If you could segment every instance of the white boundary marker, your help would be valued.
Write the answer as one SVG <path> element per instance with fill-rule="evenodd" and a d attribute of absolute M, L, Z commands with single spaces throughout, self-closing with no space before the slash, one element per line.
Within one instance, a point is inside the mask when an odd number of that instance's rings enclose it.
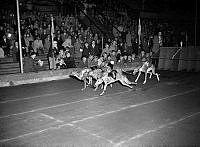
<path fill-rule="evenodd" d="M 158 127 L 154 129 L 146 131 L 146 132 L 136 135 L 126 140 L 120 142 L 114 145 L 116 146 L 113 147 L 117 147 L 121 146 L 121 145 L 133 140 L 140 138 L 148 134 L 156 132 L 169 126 L 178 124 L 179 123 L 185 120 L 200 114 L 200 112 L 195 112 L 195 113 L 185 116 L 177 120 L 173 121 L 172 122 L 161 125 Z"/>
<path fill-rule="evenodd" d="M 104 113 L 89 117 L 79 120 L 70 122 L 65 124 L 61 124 L 57 126 L 51 127 L 45 129 L 32 132 L 18 136 L 12 138 L 4 139 L 0 140 L 0 143 L 2 143 L 6 142 L 20 138 L 25 137 L 30 135 L 39 134 L 43 132 L 48 131 L 54 129 L 59 129 L 66 126 L 71 126 L 71 127 L 76 123 L 78 123 L 86 120 L 93 119 L 109 114 L 118 112 L 123 110 L 127 110 L 128 109 L 133 108 L 144 105 L 150 104 L 156 102 L 157 102 L 171 98 L 187 94 L 193 92 L 200 90 L 200 88 L 196 88 L 191 90 L 190 90 L 180 93 L 175 94 L 170 96 L 165 97 L 155 100 L 145 102 L 133 105 L 132 105 L 125 107 L 119 108 L 121 109 L 111 111 Z M 172 124 L 175 122 L 172 122 L 168 124 Z M 193 113 L 192 117 L 194 115 Z M 185 116 L 184 119 L 186 119 Z M 183 119 L 182 117 L 181 121 Z M 200 113 L 199 111 L 198 113 Z"/>
<path fill-rule="evenodd" d="M 73 127 L 75 129 L 79 130 L 88 134 L 97 138 L 100 138 L 108 142 L 113 145 L 114 145 L 113 141 L 106 138 L 95 133 L 91 133 L 91 132 L 81 127 L 78 127 L 77 125 L 77 127 L 73 124 L 72 124 L 68 125 L 68 126 L 72 125 L 70 126 Z"/>
<path fill-rule="evenodd" d="M 40 113 L 40 115 L 50 119 L 53 120 L 54 120 L 59 123 L 62 123 L 65 122 L 59 119 L 57 119 L 49 115 L 42 113 Z"/>
<path fill-rule="evenodd" d="M 59 92 L 51 93 L 44 94 L 35 96 L 23 98 L 13 99 L 2 101 L 0 101 L 0 104 L 3 104 L 13 102 L 22 101 L 27 100 L 34 99 L 42 97 L 52 96 L 57 95 L 63 93 L 68 93 L 77 91 L 81 91 L 81 89 L 76 90 L 78 89 L 69 91 L 63 90 Z"/>
<path fill-rule="evenodd" d="M 35 109 L 32 110 L 19 113 L 9 114 L 11 115 L 0 116 L 0 119 L 6 118 L 14 116 L 21 115 L 29 113 L 31 113 L 44 110 L 50 109 L 54 108 L 68 105 L 78 103 L 85 101 L 94 100 L 94 99 L 103 98 L 103 97 L 105 98 L 107 96 L 111 96 L 119 94 L 121 94 L 126 93 L 131 91 L 129 90 L 125 91 L 124 91 L 116 93 L 109 94 L 101 96 L 96 96 L 89 98 L 76 101 L 72 102 L 65 103 L 51 106 L 47 107 L 46 107 Z"/>
<path fill-rule="evenodd" d="M 105 115 L 118 112 L 129 109 L 137 107 L 144 105 L 145 105 L 157 102 L 168 99 L 179 96 L 187 94 L 193 92 L 200 90 L 200 88 L 196 88 L 196 89 L 191 90 L 175 94 L 168 96 L 158 99 L 145 102 L 139 103 L 134 105 L 130 105 L 125 107 L 119 108 L 121 109 L 111 111 L 104 113 L 93 116 L 87 117 L 83 119 L 75 121 L 70 122 L 73 123 L 71 124 L 77 123 L 91 119 L 95 119 L 96 117 L 100 117 Z"/>
<path fill-rule="evenodd" d="M 67 90 L 62 90 L 58 92 L 52 93 L 48 93 L 40 95 L 34 96 L 23 98 L 12 99 L 3 101 L 0 101 L 0 104 L 2 104 L 14 102 L 27 100 L 34 99 L 42 97 L 52 96 L 64 93 L 68 93 L 78 91 L 82 92 L 81 89 L 74 89 L 76 90 L 65 91 Z M 136 88 L 136 90 L 139 90 L 144 88 Z M 131 89 L 128 91 L 133 91 Z"/>

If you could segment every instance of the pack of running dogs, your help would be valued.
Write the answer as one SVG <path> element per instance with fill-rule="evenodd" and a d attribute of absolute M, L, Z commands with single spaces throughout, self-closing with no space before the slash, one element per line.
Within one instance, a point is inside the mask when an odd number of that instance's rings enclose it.
<path fill-rule="evenodd" d="M 131 82 L 127 77 L 124 70 L 120 68 L 113 69 L 113 64 L 109 63 L 108 63 L 103 67 L 105 68 L 99 68 L 96 66 L 91 67 L 89 68 L 85 68 L 81 70 L 77 71 L 72 71 L 70 75 L 70 76 L 75 77 L 80 80 L 83 81 L 84 81 L 84 87 L 80 90 L 83 90 L 90 85 L 92 85 L 93 86 L 95 91 L 97 90 L 100 85 L 103 90 L 100 94 L 101 95 L 103 95 L 109 85 L 112 87 L 112 84 L 116 82 L 120 82 L 123 85 L 128 87 L 132 89 L 134 87 L 131 85 L 137 85 L 138 80 L 142 73 L 144 73 L 145 77 L 144 78 L 143 84 L 146 84 L 148 74 L 150 74 L 149 78 L 151 78 L 153 74 L 154 75 L 155 75 L 158 81 L 160 81 L 159 75 L 155 70 L 155 66 L 150 62 L 148 61 L 144 62 L 140 65 L 136 67 L 133 68 L 133 72 L 130 74 L 135 75 L 138 73 L 138 74 L 134 82 Z M 95 81 L 94 85 L 92 84 L 93 82 L 94 79 Z"/>

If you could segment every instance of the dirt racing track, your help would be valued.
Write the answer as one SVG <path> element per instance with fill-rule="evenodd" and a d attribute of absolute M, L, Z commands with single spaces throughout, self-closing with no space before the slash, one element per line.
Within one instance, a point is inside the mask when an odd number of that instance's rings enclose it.
<path fill-rule="evenodd" d="M 158 83 L 155 77 L 147 81 L 147 85 L 142 85 L 143 79 L 143 74 L 137 85 L 132 90 L 117 83 L 115 83 L 112 88 L 108 86 L 107 90 L 103 96 L 99 96 L 102 90 L 93 91 L 93 87 L 89 87 L 83 91 L 79 90 L 84 86 L 82 82 L 72 78 L 64 80 L 9 87 L 0 88 L 0 146 L 27 147 L 58 147 L 62 146 L 71 147 L 111 147 L 144 146 L 200 146 L 200 86 L 199 73 L 163 72 L 160 77 L 161 81 Z M 133 82 L 135 77 L 129 75 L 128 78 Z"/>

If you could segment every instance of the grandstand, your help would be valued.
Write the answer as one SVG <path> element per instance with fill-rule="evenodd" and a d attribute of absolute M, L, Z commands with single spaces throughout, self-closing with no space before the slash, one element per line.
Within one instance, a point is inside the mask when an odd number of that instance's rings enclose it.
<path fill-rule="evenodd" d="M 166 0 L 161 1 L 151 0 L 145 0 L 141 1 L 137 0 L 126 0 L 122 1 L 118 0 L 66 0 L 20 0 L 21 35 L 22 35 L 23 58 L 28 56 L 29 57 L 32 51 L 40 52 L 34 45 L 37 35 L 42 40 L 44 53 L 42 54 L 37 54 L 38 59 L 44 61 L 43 70 L 47 70 L 51 69 L 50 64 L 49 52 L 52 45 L 45 49 L 45 40 L 48 34 L 50 35 L 52 26 L 51 23 L 50 15 L 53 15 L 55 28 L 55 31 L 53 40 L 57 41 L 58 46 L 53 60 L 58 64 L 60 50 L 64 48 L 64 51 L 69 52 L 75 63 L 76 68 L 81 61 L 79 54 L 76 50 L 84 49 L 84 43 L 88 42 L 90 46 L 91 40 L 95 40 L 99 51 L 102 52 L 107 42 L 111 48 L 112 41 L 118 42 L 115 49 L 116 53 L 118 51 L 120 42 L 124 44 L 124 48 L 123 52 L 135 54 L 139 57 L 140 52 L 143 50 L 147 53 L 151 53 L 159 50 L 159 55 L 162 47 L 170 47 L 197 48 L 193 54 L 196 56 L 190 56 L 191 60 L 196 60 L 195 64 L 199 65 L 200 54 L 199 47 L 199 24 L 198 26 L 199 20 L 197 16 L 199 10 L 197 10 L 198 1 L 191 2 L 178 0 L 177 2 Z M 14 50 L 14 43 L 18 41 L 17 32 L 16 2 L 14 0 L 8 1 L 3 0 L 0 3 L 1 12 L 0 10 L 1 41 L 1 47 L 4 51 L 5 57 L 0 58 L 0 75 L 20 73 L 20 67 L 19 60 L 14 59 L 19 55 L 19 50 Z M 63 46 L 63 43 L 67 40 L 67 36 L 71 36 L 71 47 Z M 6 48 L 3 42 L 3 35 L 6 35 L 8 43 L 6 41 Z M 162 39 L 155 41 L 158 36 L 160 31 Z M 179 55 L 182 53 L 178 53 L 176 57 L 180 57 L 188 58 L 187 56 Z M 78 37 L 80 45 L 75 45 L 75 41 Z M 138 35 L 138 26 L 141 25 L 141 33 Z M 162 56 L 154 56 L 151 58 L 158 58 Z M 158 49 L 153 48 L 158 44 Z M 8 33 L 12 35 L 12 37 L 8 37 Z M 178 70 L 178 64 L 177 67 L 172 70 Z M 137 40 L 139 35 L 141 40 Z M 29 38 L 25 37 L 28 33 Z M 194 51 L 187 50 L 189 53 Z M 141 20 L 141 24 L 139 24 L 139 19 Z M 59 70 L 56 65 L 55 69 Z M 62 40 L 58 40 L 59 36 Z M 183 44 L 179 45 L 181 41 Z M 127 34 L 130 32 L 130 36 Z"/>

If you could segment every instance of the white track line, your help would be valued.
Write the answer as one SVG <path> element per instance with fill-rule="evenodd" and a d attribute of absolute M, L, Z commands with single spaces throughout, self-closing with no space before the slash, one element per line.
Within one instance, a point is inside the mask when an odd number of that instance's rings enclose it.
<path fill-rule="evenodd" d="M 113 141 L 106 138 L 95 133 L 91 133 L 91 132 L 81 127 L 77 127 L 73 124 L 72 124 L 68 125 L 68 126 L 72 125 L 71 126 L 76 129 L 86 133 L 97 138 L 100 138 L 108 142 L 113 145 L 114 145 Z"/>
<path fill-rule="evenodd" d="M 31 135 L 39 134 L 50 130 L 58 129 L 61 127 L 59 125 L 57 126 L 48 127 L 48 128 L 36 131 L 21 135 L 11 138 L 5 139 L 0 140 L 0 143 L 2 143 L 10 141 L 21 138 Z M 67 125 L 71 127 L 72 126 L 70 123 L 65 125 L 66 127 Z"/>
<path fill-rule="evenodd" d="M 57 119 L 49 115 L 42 113 L 40 113 L 40 115 L 50 119 L 54 120 L 59 123 L 63 123 L 64 121 Z"/>
<path fill-rule="evenodd" d="M 137 104 L 128 106 L 127 107 L 123 107 L 117 110 L 111 111 L 104 113 L 89 117 L 79 120 L 70 122 L 71 123 L 61 124 L 57 126 L 51 127 L 41 130 L 36 131 L 29 133 L 21 135 L 16 137 L 0 140 L 0 143 L 2 143 L 6 142 L 20 138 L 25 137 L 30 135 L 39 134 L 43 132 L 48 131 L 52 129 L 59 129 L 66 126 L 72 126 L 76 123 L 91 119 L 92 119 L 103 116 L 109 114 L 118 112 L 124 110 L 140 106 L 150 104 L 156 102 L 157 102 L 171 98 L 187 94 L 193 92 L 200 90 L 200 88 L 195 88 L 197 89 L 194 89 L 180 93 L 175 94 L 170 96 L 165 97 L 160 99 L 149 101 L 142 103 Z"/>
<path fill-rule="evenodd" d="M 120 142 L 116 144 L 115 143 L 115 147 L 117 147 L 121 146 L 121 145 L 133 140 L 138 139 L 148 134 L 156 132 L 160 130 L 168 127 L 172 125 L 176 125 L 176 124 L 181 122 L 185 120 L 200 114 L 200 112 L 195 112 L 195 113 L 185 116 L 177 120 L 173 121 L 172 122 L 161 125 L 158 127 L 154 129 L 146 131 L 146 132 L 136 135 L 126 140 Z"/>
<path fill-rule="evenodd" d="M 40 95 L 29 97 L 24 98 L 14 99 L 4 101 L 0 101 L 0 104 L 3 104 L 13 102 L 22 101 L 27 100 L 34 99 L 42 97 L 52 96 L 57 95 L 63 93 L 69 93 L 67 92 L 71 93 L 69 92 L 82 91 L 78 89 L 79 90 L 75 89 L 77 90 L 73 90 L 69 91 L 63 90 L 59 92 L 52 93 L 48 93 L 46 94 Z"/>
<path fill-rule="evenodd" d="M 0 116 L 0 119 L 6 118 L 14 116 L 21 115 L 29 113 L 31 113 L 44 110 L 50 109 L 54 108 L 68 105 L 78 103 L 85 101 L 93 100 L 96 99 L 108 96 L 116 95 L 128 92 L 130 92 L 130 90 L 126 90 L 128 91 L 124 91 L 116 93 L 105 95 L 101 96 L 97 96 L 85 99 L 84 99 L 77 101 L 65 103 L 51 106 L 47 107 L 40 108 L 32 110 L 19 113 L 9 114 L 11 115 Z"/>
<path fill-rule="evenodd" d="M 193 92 L 200 90 L 200 88 L 195 88 L 197 89 L 194 89 L 187 91 L 179 93 L 169 96 L 158 99 L 145 102 L 133 105 L 130 105 L 125 107 L 119 108 L 121 109 L 111 111 L 104 113 L 93 116 L 88 117 L 80 120 L 73 121 L 70 123 L 77 123 L 91 119 L 95 119 L 94 118 L 103 116 L 109 114 L 118 112 L 132 108 L 140 106 L 149 104 L 157 102 L 171 98 L 187 94 Z"/>

